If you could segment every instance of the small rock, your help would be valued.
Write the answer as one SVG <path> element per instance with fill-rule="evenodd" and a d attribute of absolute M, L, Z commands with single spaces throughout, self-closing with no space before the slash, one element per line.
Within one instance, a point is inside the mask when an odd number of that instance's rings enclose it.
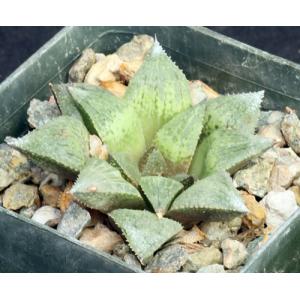
<path fill-rule="evenodd" d="M 47 176 L 47 172 L 36 166 L 32 166 L 31 169 L 31 175 L 30 179 L 35 185 L 39 185 L 42 180 Z"/>
<path fill-rule="evenodd" d="M 23 207 L 29 207 L 33 205 L 35 203 L 39 202 L 39 199 L 37 187 L 20 183 L 18 183 L 11 185 L 7 190 L 6 188 L 3 198 L 3 205 L 5 208 L 13 210 L 17 210 Z"/>
<path fill-rule="evenodd" d="M 50 206 L 44 206 L 36 210 L 32 218 L 32 220 L 33 220 L 41 224 L 48 225 L 46 226 L 54 227 L 60 222 L 61 218 L 61 214 L 60 210 L 57 209 Z"/>
<path fill-rule="evenodd" d="M 211 265 L 205 266 L 200 268 L 197 272 L 198 273 L 224 273 L 226 272 L 223 265 L 219 264 L 213 264 Z"/>
<path fill-rule="evenodd" d="M 173 273 L 179 270 L 186 262 L 188 258 L 188 254 L 182 246 L 178 245 L 172 245 L 158 252 L 149 263 L 146 268 L 145 270 L 149 272 L 162 273 Z"/>
<path fill-rule="evenodd" d="M 33 128 L 39 128 L 41 127 L 51 120 L 61 115 L 60 111 L 57 106 L 56 104 L 52 104 L 47 101 L 42 101 L 37 99 L 33 99 L 30 101 L 30 105 L 27 111 L 29 125 Z"/>
<path fill-rule="evenodd" d="M 32 217 L 37 209 L 38 209 L 37 205 L 33 204 L 35 205 L 31 205 L 33 206 L 27 208 L 27 207 L 20 208 L 22 209 L 20 211 L 19 214 L 30 219 L 31 217 L 32 219 Z"/>
<path fill-rule="evenodd" d="M 103 160 L 107 160 L 108 158 L 108 150 L 106 145 L 103 145 L 101 140 L 98 136 L 94 135 L 90 135 L 89 138 L 89 149 L 90 156 L 96 157 Z"/>
<path fill-rule="evenodd" d="M 84 228 L 88 226 L 91 220 L 91 216 L 87 210 L 79 206 L 77 203 L 73 202 L 68 208 L 64 214 L 60 222 L 57 227 L 58 232 L 59 232 L 73 238 L 78 238 L 81 234 Z"/>
<path fill-rule="evenodd" d="M 46 184 L 46 185 L 41 186 L 39 190 L 40 190 L 41 193 L 43 198 L 42 205 L 48 205 L 54 207 L 58 207 L 60 195 L 62 192 L 59 188 L 51 185 Z"/>
<path fill-rule="evenodd" d="M 263 157 L 267 157 L 271 159 L 274 158 L 276 159 L 273 169 L 272 169 L 269 181 L 269 191 L 276 190 L 282 188 L 286 189 L 291 185 L 295 178 L 299 177 L 300 173 L 300 159 L 291 148 L 271 148 L 263 154 Z"/>
<path fill-rule="evenodd" d="M 293 186 L 288 189 L 291 190 L 294 194 L 297 204 L 300 205 L 300 187 L 298 186 Z"/>
<path fill-rule="evenodd" d="M 227 221 L 208 221 L 204 222 L 200 225 L 200 229 L 204 232 L 207 238 L 212 241 L 215 240 L 221 241 L 229 237 L 232 237 L 236 235 L 238 230 L 240 229 L 242 221 L 242 217 L 236 217 Z"/>
<path fill-rule="evenodd" d="M 142 269 L 141 265 L 139 261 L 134 254 L 127 253 L 126 255 L 125 253 L 124 259 L 123 257 L 124 262 L 131 266 L 136 268 L 138 269 Z"/>
<path fill-rule="evenodd" d="M 222 242 L 221 246 L 223 253 L 223 263 L 226 268 L 230 269 L 234 269 L 238 267 L 243 264 L 246 260 L 248 256 L 248 253 L 243 243 L 240 242 L 235 240 L 229 239 L 227 239 Z"/>
<path fill-rule="evenodd" d="M 79 240 L 84 243 L 101 251 L 110 252 L 114 249 L 117 244 L 123 241 L 120 235 L 115 232 L 110 230 L 109 228 L 104 225 L 100 223 L 99 223 L 93 228 L 88 228 L 84 229 L 81 236 Z"/>
<path fill-rule="evenodd" d="M 101 87 L 107 90 L 116 96 L 120 98 L 121 98 L 125 95 L 127 87 L 123 84 L 119 82 L 115 81 L 104 81 L 100 83 L 100 85 Z"/>
<path fill-rule="evenodd" d="M 74 63 L 69 72 L 69 80 L 70 82 L 79 83 L 83 82 L 86 75 L 88 71 L 89 71 L 93 64 L 95 64 L 97 60 L 96 58 L 96 54 L 92 49 L 88 48 L 84 50 L 83 51 L 81 57 Z"/>
<path fill-rule="evenodd" d="M 18 181 L 22 182 L 28 179 L 31 175 L 31 167 L 29 162 L 27 158 L 22 154 L 18 151 L 12 148 L 5 144 L 0 144 L 0 192 L 7 187 L 12 183 Z"/>
<path fill-rule="evenodd" d="M 96 53 L 96 62 L 100 62 L 99 61 L 104 59 L 105 58 L 105 54 L 103 53 Z"/>
<path fill-rule="evenodd" d="M 104 58 L 98 62 L 93 65 L 87 74 L 84 81 L 85 83 L 98 86 L 101 85 L 101 82 L 105 82 L 109 81 L 109 82 L 118 80 L 117 75 L 119 71 L 122 61 L 119 57 L 119 56 L 115 54 L 110 54 L 112 55 L 108 55 Z"/>
<path fill-rule="evenodd" d="M 259 120 L 258 121 L 258 128 L 264 127 L 264 126 L 272 124 L 281 124 L 283 118 L 285 114 L 283 112 L 279 111 L 261 111 Z"/>
<path fill-rule="evenodd" d="M 62 177 L 54 173 L 51 173 L 45 172 L 45 178 L 44 176 L 40 184 L 40 187 L 44 185 L 51 184 L 53 186 L 58 187 L 62 187 L 65 183 L 65 179 Z"/>
<path fill-rule="evenodd" d="M 300 177 L 297 177 L 295 180 L 294 178 L 293 185 L 298 186 L 300 187 Z"/>
<path fill-rule="evenodd" d="M 249 228 L 258 228 L 263 226 L 266 218 L 266 212 L 264 207 L 257 202 L 255 197 L 254 196 L 247 193 L 248 192 L 241 191 L 240 193 L 243 199 L 245 204 L 249 211 L 243 218 L 243 223 Z"/>
<path fill-rule="evenodd" d="M 170 243 L 171 244 L 192 244 L 197 243 L 205 239 L 205 233 L 200 230 L 195 224 L 190 230 L 181 230 Z"/>
<path fill-rule="evenodd" d="M 267 193 L 269 189 L 269 184 L 271 173 L 273 169 L 275 162 L 275 158 L 267 158 L 263 159 L 259 158 L 252 161 L 252 164 L 246 168 L 241 170 L 235 173 L 234 178 L 234 182 L 237 187 L 242 188 L 246 190 L 251 194 L 255 195 L 259 197 L 263 197 Z"/>
<path fill-rule="evenodd" d="M 65 212 L 72 202 L 75 200 L 73 195 L 70 192 L 73 185 L 73 182 L 69 181 L 66 186 L 64 190 L 60 195 L 59 200 L 59 207 L 62 212 Z"/>
<path fill-rule="evenodd" d="M 286 141 L 289 146 L 298 154 L 300 154 L 300 122 L 295 112 L 291 110 L 289 110 L 289 111 L 284 117 L 281 123 L 281 130 Z"/>
<path fill-rule="evenodd" d="M 196 272 L 200 269 L 199 268 L 213 264 L 221 264 L 222 262 L 222 254 L 219 249 L 218 249 L 214 247 L 206 247 L 192 254 L 190 254 L 187 261 L 183 267 L 183 271 L 186 272 Z"/>
<path fill-rule="evenodd" d="M 126 243 L 122 242 L 118 243 L 117 243 L 113 249 L 113 253 L 114 255 L 119 257 L 123 260 L 125 255 L 129 253 L 131 253 L 131 251 L 129 247 Z"/>
<path fill-rule="evenodd" d="M 273 141 L 273 145 L 279 147 L 283 147 L 286 143 L 286 142 L 281 132 L 280 123 L 274 123 L 272 124 L 266 125 L 260 128 L 258 132 L 258 135 L 263 137 L 271 139 Z"/>
<path fill-rule="evenodd" d="M 147 53 L 152 47 L 154 43 L 154 41 L 153 37 L 143 34 L 145 35 L 138 35 L 134 36 L 132 40 L 129 42 L 122 45 L 116 52 L 116 53 L 120 58 L 122 60 L 126 62 L 137 61 L 142 61 Z"/>
<path fill-rule="evenodd" d="M 193 81 L 191 81 L 190 80 L 189 85 L 192 101 L 192 105 L 194 106 L 204 101 L 208 98 L 206 93 L 204 92 L 202 88 L 202 84 L 201 81 L 197 80 Z"/>
<path fill-rule="evenodd" d="M 120 71 L 119 69 L 120 77 L 120 78 L 123 82 L 128 83 L 134 76 L 142 64 L 143 62 L 143 60 L 134 60 L 136 61 L 124 62 L 120 65 Z"/>
<path fill-rule="evenodd" d="M 285 221 L 286 221 L 293 212 L 298 208 L 294 193 L 288 190 L 289 191 L 277 191 L 279 192 L 272 191 L 267 194 L 260 203 L 265 207 L 266 211 L 266 223 L 270 228 L 274 229 L 281 225 Z"/>

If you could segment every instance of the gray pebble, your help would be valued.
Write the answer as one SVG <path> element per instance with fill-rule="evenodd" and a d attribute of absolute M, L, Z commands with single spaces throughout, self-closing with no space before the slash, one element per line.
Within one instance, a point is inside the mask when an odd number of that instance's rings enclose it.
<path fill-rule="evenodd" d="M 212 247 L 206 247 L 192 254 L 190 254 L 186 263 L 183 267 L 183 271 L 186 272 L 196 272 L 202 267 L 207 266 L 213 264 L 221 264 L 222 262 L 222 254 L 220 250 L 216 248 L 211 246 Z"/>
<path fill-rule="evenodd" d="M 31 169 L 30 163 L 26 157 L 18 151 L 12 148 L 5 144 L 0 144 L 0 192 L 7 187 L 12 183 L 18 181 L 23 182 L 31 176 Z"/>
<path fill-rule="evenodd" d="M 168 273 L 172 273 L 178 271 L 186 262 L 188 257 L 188 253 L 186 251 L 182 246 L 178 245 L 172 245 L 158 252 L 150 262 L 147 266 L 145 270 L 149 272 Z"/>
<path fill-rule="evenodd" d="M 238 241 L 230 239 L 227 239 L 222 242 L 221 246 L 223 253 L 223 263 L 226 268 L 230 269 L 234 269 L 242 265 L 246 260 L 248 256 L 248 254 L 247 250 L 244 245 L 244 244 Z"/>
<path fill-rule="evenodd" d="M 83 230 L 83 229 L 87 227 L 91 221 L 91 217 L 88 211 L 85 209 L 81 207 L 76 203 L 74 202 L 73 201 L 66 211 L 62 219 L 58 225 L 57 230 L 61 233 L 73 238 L 79 238 Z"/>
<path fill-rule="evenodd" d="M 35 212 L 32 218 L 32 220 L 33 220 L 41 224 L 43 224 L 52 227 L 56 226 L 59 222 L 61 218 L 61 213 L 59 209 L 54 208 L 50 206 L 44 206 L 35 211 Z"/>
<path fill-rule="evenodd" d="M 36 99 L 32 99 L 30 103 L 30 105 L 27 111 L 29 125 L 33 128 L 39 128 L 41 127 L 51 120 L 61 115 L 60 111 L 56 104 L 57 103 L 51 103 L 47 101 L 43 101 Z"/>
<path fill-rule="evenodd" d="M 211 265 L 205 266 L 200 268 L 197 272 L 198 273 L 224 273 L 226 272 L 223 265 L 219 264 L 213 264 Z"/>
<path fill-rule="evenodd" d="M 28 207 L 23 207 L 19 212 L 19 214 L 27 218 L 31 219 L 37 209 L 37 206 L 35 205 L 31 205 L 33 206 L 26 208 Z"/>
<path fill-rule="evenodd" d="M 83 50 L 81 57 L 77 60 L 71 68 L 69 72 L 69 80 L 70 82 L 79 83 L 83 82 L 86 75 L 92 66 L 92 65 L 96 63 L 96 54 L 92 49 L 88 48 L 88 49 Z"/>

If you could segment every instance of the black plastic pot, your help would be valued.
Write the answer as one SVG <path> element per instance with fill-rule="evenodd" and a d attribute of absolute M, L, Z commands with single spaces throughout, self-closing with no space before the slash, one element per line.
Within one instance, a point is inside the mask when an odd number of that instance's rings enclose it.
<path fill-rule="evenodd" d="M 22 65 L 0 85 L 0 142 L 8 135 L 16 137 L 27 129 L 26 112 L 30 100 L 34 97 L 45 99 L 49 94 L 48 83 L 66 81 L 69 68 L 84 48 L 91 47 L 99 52 L 109 53 L 125 42 L 131 39 L 133 34 L 144 33 L 156 36 L 163 46 L 190 79 L 201 79 L 222 93 L 229 93 L 265 90 L 264 109 L 282 109 L 287 105 L 300 111 L 300 66 L 296 64 L 251 47 L 204 28 L 184 27 L 70 27 L 62 30 Z M 65 237 L 49 227 L 38 224 L 0 207 L 0 272 L 133 272 L 137 271 L 110 256 L 83 245 L 76 240 Z M 282 227 L 274 233 L 268 242 L 247 263 L 241 272 L 296 272 L 300 270 L 300 210 L 299 208 Z"/>

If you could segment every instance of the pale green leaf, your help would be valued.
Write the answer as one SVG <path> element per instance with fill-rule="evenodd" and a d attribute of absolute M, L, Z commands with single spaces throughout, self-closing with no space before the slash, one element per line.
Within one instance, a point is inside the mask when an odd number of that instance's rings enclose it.
<path fill-rule="evenodd" d="M 164 218 L 159 218 L 153 213 L 146 211 L 123 209 L 117 209 L 110 213 L 109 215 L 120 229 L 128 242 L 130 247 L 135 253 L 142 263 L 145 264 L 150 260 L 154 253 L 158 249 L 175 235 L 182 229 L 181 225 L 175 221 Z"/>
<path fill-rule="evenodd" d="M 179 221 L 183 224 L 195 224 L 207 219 L 214 220 L 221 220 L 230 217 L 246 213 L 247 209 L 244 204 L 238 192 L 234 187 L 231 178 L 225 171 L 214 174 L 196 182 L 189 188 L 180 194 L 174 201 L 167 215 L 167 216 Z"/>
<path fill-rule="evenodd" d="M 260 115 L 260 107 L 264 94 L 263 90 L 258 92 L 248 93 L 244 93 L 232 95 L 220 96 L 207 102 L 207 107 L 205 119 L 205 125 L 203 131 L 206 134 L 210 134 L 216 129 L 224 129 L 237 130 L 243 133 L 254 133 L 254 131 Z"/>
<path fill-rule="evenodd" d="M 140 184 L 143 191 L 147 197 L 153 208 L 158 216 L 163 216 L 167 211 L 171 203 L 174 198 L 183 187 L 181 183 L 175 180 L 168 178 L 160 176 L 147 176 L 141 178 Z"/>
<path fill-rule="evenodd" d="M 225 170 L 231 173 L 233 173 L 242 167 L 251 159 L 259 155 L 272 146 L 272 141 L 268 139 L 250 134 L 245 134 L 235 131 L 218 129 L 211 134 L 203 138 L 203 139 L 197 148 L 191 165 L 189 173 L 198 178 L 202 178 L 220 170 Z"/>
<path fill-rule="evenodd" d="M 34 130 L 21 138 L 6 138 L 6 143 L 19 150 L 33 159 L 36 163 L 44 168 L 64 175 L 68 177 L 72 177 L 78 173 L 84 166 L 89 156 L 89 134 L 82 122 L 72 117 L 64 116 L 60 116 L 50 121 L 42 127 Z"/>
<path fill-rule="evenodd" d="M 108 149 L 110 153 L 122 152 L 127 154 L 132 160 L 137 162 L 142 156 L 145 151 L 145 142 L 140 121 L 134 110 L 123 101 L 119 99 L 106 90 L 99 88 L 93 90 L 89 88 L 85 89 L 78 87 L 69 87 L 69 90 L 75 101 L 90 132 L 98 135 L 104 143 L 108 145 Z"/>
<path fill-rule="evenodd" d="M 174 173 L 183 172 L 183 173 L 188 171 L 194 153 L 202 130 L 205 111 L 205 103 L 203 103 L 190 108 L 185 111 L 178 114 L 160 129 L 157 134 L 154 143 L 157 148 L 162 154 L 167 161 L 171 163 Z"/>
<path fill-rule="evenodd" d="M 188 81 L 183 73 L 167 55 L 156 40 L 154 47 L 147 56 L 143 64 L 130 82 L 125 95 L 126 101 L 129 101 L 136 111 L 141 120 L 147 147 L 150 147 L 153 139 L 157 131 L 166 123 L 178 113 L 190 107 L 192 102 L 189 87 Z"/>
<path fill-rule="evenodd" d="M 104 160 L 102 160 L 95 158 L 91 158 L 87 163 L 80 173 L 76 182 L 72 188 L 71 193 L 84 205 L 91 208 L 96 209 L 104 213 L 109 212 L 117 208 L 129 208 L 140 209 L 144 208 L 144 201 L 136 188 L 125 180 L 119 171 Z"/>

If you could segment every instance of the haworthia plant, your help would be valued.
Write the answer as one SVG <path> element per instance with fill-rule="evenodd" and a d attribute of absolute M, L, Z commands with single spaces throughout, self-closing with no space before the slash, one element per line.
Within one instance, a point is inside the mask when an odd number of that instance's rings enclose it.
<path fill-rule="evenodd" d="M 186 190 L 175 199 L 167 215 L 167 216 L 175 219 L 184 224 L 193 224 L 206 219 L 221 220 L 225 218 L 246 213 L 247 209 L 244 204 L 238 192 L 233 186 L 230 176 L 226 172 L 221 171 L 194 183 L 191 187 Z"/>
<path fill-rule="evenodd" d="M 39 165 L 45 168 L 64 175 L 68 177 L 73 177 L 84 167 L 89 155 L 89 135 L 87 130 L 82 123 L 82 122 L 74 118 L 66 116 L 62 116 L 50 121 L 42 127 L 31 132 L 21 138 L 6 138 L 6 143 L 16 148 L 34 160 Z"/>
<path fill-rule="evenodd" d="M 204 137 L 197 149 L 194 156 L 194 160 L 190 169 L 190 173 L 196 177 L 202 178 L 220 170 L 226 170 L 231 173 L 235 172 L 251 159 L 260 154 L 272 146 L 272 141 L 262 137 L 249 134 L 243 134 L 237 131 L 218 129 L 213 132 L 208 136 Z"/>
<path fill-rule="evenodd" d="M 228 173 L 233 173 L 245 163 L 271 146 L 271 142 L 263 138 L 253 135 L 259 115 L 263 92 L 221 96 L 193 107 L 187 79 L 183 73 L 171 60 L 156 41 L 141 67 L 129 84 L 125 97 L 121 100 L 100 87 L 81 84 L 51 85 L 52 91 L 63 115 L 19 139 L 7 138 L 6 142 L 31 157 L 42 167 L 61 173 L 69 177 L 79 175 L 71 191 L 82 205 L 108 213 L 124 235 L 132 249 L 143 263 L 147 263 L 151 256 L 182 228 L 174 219 L 185 225 L 193 224 L 206 219 L 219 220 L 227 217 L 246 213 L 247 209 L 234 186 Z M 107 161 L 89 157 L 89 134 L 96 134 L 107 147 L 109 153 Z"/>
<path fill-rule="evenodd" d="M 109 215 L 120 229 L 128 242 L 131 248 L 135 253 L 143 264 L 146 264 L 153 255 L 155 251 L 161 247 L 166 242 L 179 232 L 183 227 L 175 221 L 165 218 L 159 218 L 154 214 L 147 211 L 143 211 L 124 209 L 117 209 L 110 213 Z"/>
<path fill-rule="evenodd" d="M 147 197 L 157 215 L 161 217 L 167 212 L 170 206 L 172 201 L 178 193 L 179 191 L 183 189 L 183 185 L 179 182 L 175 180 L 168 178 L 160 176 L 147 176 L 141 178 L 140 184 L 143 191 Z"/>
<path fill-rule="evenodd" d="M 182 71 L 175 65 L 156 40 L 154 47 L 147 56 L 143 64 L 129 84 L 125 97 L 132 105 L 140 117 L 145 137 L 147 147 L 151 146 L 152 141 L 157 131 L 167 122 L 178 113 L 183 111 L 190 107 L 192 103 L 188 81 Z"/>
<path fill-rule="evenodd" d="M 119 171 L 113 167 L 106 161 L 95 158 L 91 158 L 81 172 L 76 182 L 72 188 L 71 193 L 83 204 L 88 207 L 99 210 L 104 213 L 109 212 L 117 208 L 134 208 L 139 209 L 144 208 L 144 201 L 136 188 L 124 179 Z"/>

